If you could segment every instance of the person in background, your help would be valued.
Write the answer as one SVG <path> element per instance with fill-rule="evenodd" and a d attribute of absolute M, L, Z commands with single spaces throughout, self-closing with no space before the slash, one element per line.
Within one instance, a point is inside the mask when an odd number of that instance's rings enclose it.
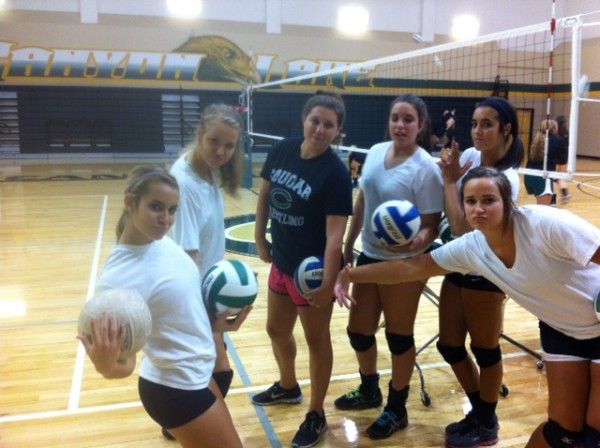
<path fill-rule="evenodd" d="M 360 233 L 362 237 L 362 250 L 357 261 L 357 266 L 394 259 L 407 258 L 424 252 L 437 237 L 444 198 L 442 179 L 436 162 L 419 144 L 419 136 L 428 124 L 428 110 L 422 99 L 408 93 L 398 97 L 392 102 L 389 113 L 388 126 L 391 141 L 376 144 L 370 149 L 365 163 L 349 231 L 345 243 L 344 257 L 347 264 L 354 263 L 354 243 Z M 425 285 L 419 281 L 395 285 L 382 285 L 372 282 L 354 286 L 353 293 L 357 305 L 350 308 L 347 334 L 357 357 L 361 382 L 358 387 L 335 401 L 335 407 L 344 410 L 355 410 L 378 407 L 383 403 L 377 368 L 377 348 L 376 337 L 382 312 L 385 320 L 385 334 L 392 361 L 392 376 L 384 412 L 365 431 L 372 439 L 383 439 L 408 426 L 407 400 L 410 380 L 416 363 L 416 351 L 414 341 L 414 325 L 420 297 Z M 409 200 L 419 210 L 422 224 L 417 236 L 407 245 L 396 248 L 383 245 L 375 235 L 370 218 L 376 208 L 384 202 L 393 199 Z M 401 302 L 396 297 L 404 297 Z"/>
<path fill-rule="evenodd" d="M 600 229 L 566 210 L 534 205 L 516 208 L 512 200 L 511 183 L 505 174 L 495 169 L 481 166 L 470 171 L 463 179 L 460 195 L 466 220 L 474 230 L 426 254 L 407 260 L 397 260 L 351 268 L 347 266 L 338 276 L 334 292 L 338 301 L 355 302 L 348 292 L 350 283 L 385 283 L 412 282 L 455 272 L 478 272 L 498 286 L 514 300 L 538 318 L 548 389 L 548 419 L 534 430 L 526 446 L 532 448 L 600 447 L 600 321 L 596 312 L 600 298 Z M 464 446 L 447 440 L 447 447 Z"/>
<path fill-rule="evenodd" d="M 450 365 L 469 400 L 472 408 L 465 418 L 446 426 L 447 446 L 473 447 L 495 444 L 498 440 L 498 423 L 496 408 L 503 375 L 500 341 L 503 317 L 504 292 L 489 279 L 483 278 L 475 271 L 468 273 L 448 273 L 442 282 L 439 304 L 439 339 L 436 346 L 446 362 Z M 470 170 L 478 166 L 494 167 L 504 172 L 512 184 L 513 201 L 517 202 L 520 180 L 516 169 L 521 165 L 524 154 L 523 145 L 519 137 L 519 125 L 516 110 L 508 101 L 498 97 L 489 97 L 478 104 L 472 115 L 471 131 L 474 147 L 467 149 L 460 154 L 457 142 L 453 144 L 449 154 L 441 163 L 444 181 L 445 213 L 453 236 L 459 236 L 474 230 L 465 218 L 459 194 L 462 182 L 461 178 Z M 468 334 L 471 341 L 470 346 L 475 362 L 465 347 Z"/>
<path fill-rule="evenodd" d="M 196 132 L 196 137 L 175 162 L 170 171 L 177 180 L 180 187 L 180 200 L 177 219 L 169 234 L 186 252 L 196 264 L 203 279 L 211 266 L 224 259 L 225 249 L 224 206 L 221 188 L 228 194 L 235 195 L 242 182 L 244 174 L 244 150 L 241 140 L 243 132 L 243 124 L 240 116 L 233 106 L 220 103 L 207 105 L 202 112 Z M 214 337 L 217 350 L 217 358 L 213 376 L 220 389 L 222 396 L 226 397 L 234 376 L 227 355 L 223 332 L 214 332 Z M 233 322 L 221 315 L 221 324 L 228 322 L 235 326 L 230 331 L 237 330 L 249 313 L 251 307 L 245 307 Z M 163 429 L 163 435 L 167 438 L 171 438 L 168 432 Z"/>
<path fill-rule="evenodd" d="M 530 148 L 526 165 L 526 168 L 544 170 L 544 156 L 546 148 L 546 134 L 548 137 L 548 153 L 546 159 L 546 171 L 556 171 L 557 163 L 559 156 L 563 150 L 564 144 L 563 140 L 557 136 L 558 127 L 556 121 L 546 119 L 543 120 Z M 553 191 L 553 181 L 549 178 L 524 174 L 524 183 L 527 193 L 535 196 L 537 203 L 541 205 L 552 205 Z"/>
<path fill-rule="evenodd" d="M 566 173 L 568 169 L 568 157 L 569 135 L 569 130 L 567 126 L 567 118 L 563 115 L 556 116 L 556 122 L 558 126 L 557 133 L 558 137 L 564 141 L 564 144 L 558 154 L 557 161 L 556 171 Z M 569 202 L 571 198 L 571 196 L 568 190 L 568 181 L 564 179 L 556 180 L 561 196 L 560 200 L 561 204 L 565 204 Z"/>
<path fill-rule="evenodd" d="M 176 438 L 183 447 L 198 448 L 243 447 L 218 386 L 212 377 L 216 356 L 211 324 L 202 298 L 199 272 L 192 260 L 175 242 L 165 236 L 173 224 L 179 202 L 179 189 L 175 178 L 162 168 L 138 167 L 130 173 L 124 195 L 125 207 L 117 227 L 117 244 L 113 249 L 98 280 L 98 288 L 124 288 L 138 291 L 149 307 L 152 317 L 152 330 L 143 350 L 138 386 L 142 404 L 149 416 Z M 127 336 L 127 329 L 118 327 L 115 316 L 103 315 L 99 322 L 91 321 L 92 339 L 82 334 L 79 338 L 98 372 L 106 378 L 124 378 L 132 374 L 136 365 L 136 355 L 119 361 L 120 349 Z"/>
<path fill-rule="evenodd" d="M 347 168 L 331 147 L 331 143 L 340 132 L 344 121 L 345 107 L 340 96 L 320 92 L 308 99 L 302 111 L 303 137 L 287 138 L 274 145 L 268 155 L 261 173 L 263 180 L 257 203 L 255 237 L 260 259 L 271 264 L 269 279 L 267 327 L 280 377 L 269 389 L 252 397 L 252 403 L 261 406 L 299 403 L 303 397 L 295 372 L 296 345 L 293 330 L 299 316 L 309 351 L 311 395 L 306 417 L 292 441 L 292 448 L 307 448 L 318 444 L 327 429 L 324 402 L 332 373 L 333 355 L 330 328 L 333 306 L 333 287 L 337 274 L 342 266 L 342 241 L 348 218 L 352 213 L 352 182 Z M 293 275 L 298 265 L 308 256 L 321 256 L 325 259 L 322 285 L 304 297 L 295 289 Z M 267 238 L 267 223 L 270 219 L 271 242 Z"/>

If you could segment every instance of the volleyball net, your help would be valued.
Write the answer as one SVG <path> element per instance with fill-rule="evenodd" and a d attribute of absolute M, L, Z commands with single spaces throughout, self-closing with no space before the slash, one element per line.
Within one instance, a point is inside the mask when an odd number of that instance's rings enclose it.
<path fill-rule="evenodd" d="M 334 63 L 326 70 L 318 70 L 320 62 L 307 60 L 288 68 L 284 74 L 272 75 L 265 83 L 247 86 L 241 100 L 247 108 L 248 133 L 255 147 L 270 146 L 282 136 L 302 135 L 301 110 L 306 99 L 318 90 L 336 92 L 343 97 L 347 111 L 342 137 L 335 147 L 341 151 L 366 152 L 373 144 L 387 139 L 387 125 L 390 104 L 398 94 L 410 93 L 420 96 L 427 104 L 431 119 L 428 128 L 429 135 L 422 145 L 434 153 L 439 150 L 448 134 L 448 117 L 453 116 L 452 136 L 464 150 L 472 145 L 470 130 L 472 113 L 478 102 L 490 96 L 507 98 L 517 109 L 522 140 L 527 151 L 542 120 L 562 115 L 569 117 L 570 136 L 568 169 L 565 174 L 546 170 L 521 170 L 525 173 L 547 177 L 572 179 L 576 174 L 576 157 L 581 145 L 587 144 L 580 138 L 582 115 L 598 116 L 600 100 L 596 98 L 595 83 L 582 73 L 582 64 L 597 59 L 600 31 L 600 11 L 590 14 L 549 20 L 548 22 L 487 35 L 465 41 L 424 47 L 417 50 L 359 63 Z"/>

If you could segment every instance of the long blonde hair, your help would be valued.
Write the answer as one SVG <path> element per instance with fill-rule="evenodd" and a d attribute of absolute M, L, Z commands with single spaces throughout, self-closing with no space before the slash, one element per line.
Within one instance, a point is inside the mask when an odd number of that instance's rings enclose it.
<path fill-rule="evenodd" d="M 130 171 L 127 178 L 127 185 L 123 195 L 132 197 L 133 203 L 137 206 L 140 202 L 142 196 L 148 192 L 149 186 L 152 182 L 162 182 L 179 191 L 179 187 L 175 178 L 163 167 L 137 166 Z M 124 208 L 117 224 L 116 231 L 117 240 L 120 239 L 125 227 L 129 215 L 127 209 Z"/>
<path fill-rule="evenodd" d="M 545 146 L 546 136 L 546 129 L 551 133 L 553 129 L 557 129 L 557 125 L 556 121 L 546 119 L 541 122 L 540 128 L 537 132 L 531 145 L 528 158 L 532 162 L 541 162 L 544 157 Z"/>
<path fill-rule="evenodd" d="M 245 169 L 245 158 L 243 141 L 244 133 L 243 122 L 238 112 L 231 106 L 221 103 L 215 103 L 207 106 L 202 112 L 197 129 L 196 134 L 206 131 L 213 123 L 222 123 L 238 131 L 239 137 L 233 156 L 228 162 L 219 168 L 218 174 L 220 185 L 229 195 L 235 195 L 243 180 Z M 200 138 L 195 138 L 193 142 L 184 149 L 182 153 L 192 153 L 197 150 L 200 144 Z"/>

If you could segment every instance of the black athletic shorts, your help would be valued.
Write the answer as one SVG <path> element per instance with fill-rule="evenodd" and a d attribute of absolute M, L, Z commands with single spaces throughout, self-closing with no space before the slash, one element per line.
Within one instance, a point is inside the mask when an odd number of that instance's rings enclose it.
<path fill-rule="evenodd" d="M 445 276 L 446 280 L 457 286 L 467 289 L 482 291 L 503 293 L 504 292 L 493 283 L 485 278 L 481 276 L 468 275 L 464 275 L 459 273 L 452 273 Z"/>
<path fill-rule="evenodd" d="M 178 389 L 158 384 L 139 377 L 138 386 L 139 394 L 144 408 L 150 417 L 162 427 L 168 429 L 176 428 L 190 422 L 208 410 L 215 403 L 216 398 L 212 391 L 208 388 L 197 390 L 186 390 Z"/>
<path fill-rule="evenodd" d="M 358 257 L 356 261 L 356 267 L 360 266 L 372 264 L 381 262 L 386 260 L 379 260 L 369 257 L 362 252 L 361 252 Z"/>
<path fill-rule="evenodd" d="M 550 355 L 550 360 L 552 360 L 552 355 L 565 355 L 568 357 L 580 358 L 584 360 L 600 361 L 600 337 L 589 339 L 585 339 L 581 340 L 568 336 L 561 332 L 540 321 L 539 326 L 541 343 L 544 353 Z"/>

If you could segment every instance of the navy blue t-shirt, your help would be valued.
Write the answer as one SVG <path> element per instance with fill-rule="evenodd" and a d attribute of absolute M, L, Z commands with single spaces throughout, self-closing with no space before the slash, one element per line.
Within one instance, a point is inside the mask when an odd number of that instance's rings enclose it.
<path fill-rule="evenodd" d="M 304 138 L 288 138 L 277 143 L 271 149 L 261 172 L 261 177 L 270 182 L 269 198 L 271 227 L 272 253 L 275 264 L 281 272 L 291 276 L 301 261 L 308 256 L 323 256 L 326 245 L 326 219 L 328 215 L 348 216 L 352 215 L 352 187 L 350 174 L 347 168 L 330 147 L 320 156 L 309 159 L 302 159 L 300 148 Z"/>

